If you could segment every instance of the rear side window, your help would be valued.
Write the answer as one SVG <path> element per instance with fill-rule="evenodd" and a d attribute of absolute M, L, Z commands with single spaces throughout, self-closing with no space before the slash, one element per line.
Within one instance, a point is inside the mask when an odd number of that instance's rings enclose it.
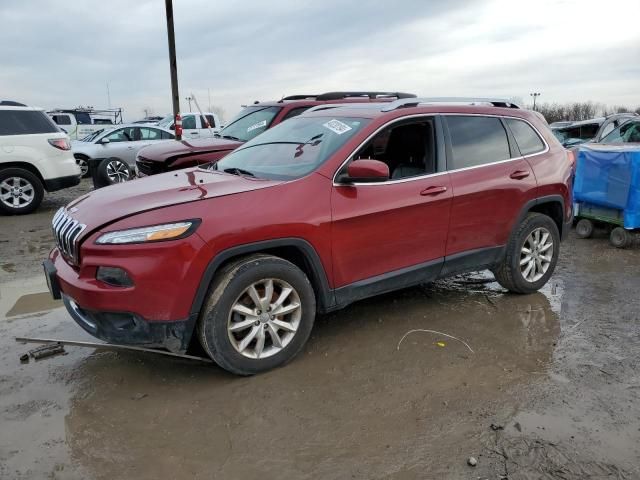
<path fill-rule="evenodd" d="M 507 134 L 499 118 L 476 116 L 445 116 L 451 138 L 452 158 L 448 169 L 452 170 L 477 166 L 499 161 L 507 160 L 511 157 L 508 143 Z"/>
<path fill-rule="evenodd" d="M 196 129 L 196 117 L 193 115 L 189 115 L 191 116 L 187 116 L 183 117 L 182 122 L 182 128 L 186 130 L 191 129 Z"/>
<path fill-rule="evenodd" d="M 69 116 L 67 115 L 53 115 L 52 117 L 55 123 L 59 125 L 71 125 L 71 120 Z"/>
<path fill-rule="evenodd" d="M 211 128 L 215 128 L 216 126 L 216 124 L 214 116 L 212 115 L 207 114 L 205 116 Z M 203 120 L 202 122 L 203 128 L 206 128 L 205 122 Z"/>
<path fill-rule="evenodd" d="M 59 130 L 47 115 L 43 111 L 23 110 L 0 110 L 0 135 L 21 135 L 30 134 L 53 133 L 59 132 Z"/>
<path fill-rule="evenodd" d="M 515 138 L 517 144 L 522 155 L 530 155 L 544 150 L 545 146 L 543 141 L 531 126 L 524 121 L 512 119 L 504 119 Z"/>
<path fill-rule="evenodd" d="M 92 124 L 91 118 L 89 114 L 85 112 L 75 112 L 75 116 L 77 124 L 84 124 L 88 125 Z"/>

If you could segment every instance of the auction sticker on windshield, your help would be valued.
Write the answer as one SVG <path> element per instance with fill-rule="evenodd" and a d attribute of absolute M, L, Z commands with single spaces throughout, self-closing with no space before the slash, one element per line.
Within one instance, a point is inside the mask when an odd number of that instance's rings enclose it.
<path fill-rule="evenodd" d="M 322 125 L 337 134 L 340 135 L 347 132 L 353 128 L 337 119 L 333 119 L 328 122 Z"/>
<path fill-rule="evenodd" d="M 267 123 L 266 119 L 261 121 L 247 128 L 247 132 L 249 132 L 259 128 L 266 127 Z"/>

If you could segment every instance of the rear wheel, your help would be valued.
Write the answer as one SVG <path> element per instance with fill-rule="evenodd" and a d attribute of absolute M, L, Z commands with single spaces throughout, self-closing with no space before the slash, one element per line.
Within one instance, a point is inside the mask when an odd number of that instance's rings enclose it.
<path fill-rule="evenodd" d="M 584 219 L 580 219 L 576 225 L 576 233 L 579 238 L 589 238 L 593 235 L 594 225 L 591 220 L 582 218 Z"/>
<path fill-rule="evenodd" d="M 44 188 L 39 178 L 29 171 L 19 168 L 8 168 L 0 171 L 0 212 L 12 215 L 18 215 L 32 213 L 40 204 L 44 195 Z"/>
<path fill-rule="evenodd" d="M 253 255 L 232 263 L 217 274 L 212 284 L 208 300 L 198 323 L 198 331 L 201 344 L 210 357 L 223 368 L 235 374 L 248 375 L 259 373 L 283 365 L 297 355 L 308 339 L 314 322 L 316 310 L 315 296 L 308 278 L 298 267 L 281 258 L 264 255 Z"/>
<path fill-rule="evenodd" d="M 611 231 L 609 239 L 611 245 L 617 248 L 625 248 L 631 243 L 632 239 L 632 235 L 626 230 L 622 227 L 616 227 Z"/>
<path fill-rule="evenodd" d="M 503 260 L 494 270 L 496 280 L 505 288 L 516 293 L 532 293 L 538 290 L 548 281 L 556 266 L 559 253 L 560 237 L 557 225 L 550 217 L 539 213 L 529 213 L 509 240 Z"/>

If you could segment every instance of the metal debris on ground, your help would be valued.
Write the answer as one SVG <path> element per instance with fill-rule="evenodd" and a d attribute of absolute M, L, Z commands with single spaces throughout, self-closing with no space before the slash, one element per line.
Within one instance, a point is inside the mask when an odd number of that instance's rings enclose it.
<path fill-rule="evenodd" d="M 397 350 L 399 350 L 402 342 L 409 334 L 417 332 L 421 332 L 432 333 L 437 335 L 441 335 L 452 339 L 457 341 L 461 343 L 467 347 L 471 353 L 475 353 L 471 347 L 467 343 L 460 339 L 454 336 L 441 332 L 433 330 L 425 329 L 413 329 L 404 334 L 400 340 L 397 345 Z"/>
<path fill-rule="evenodd" d="M 41 346 L 28 351 L 27 353 L 20 356 L 20 361 L 23 363 L 28 363 L 30 358 L 33 358 L 34 360 L 38 360 L 52 356 L 62 354 L 66 354 L 64 347 L 61 343 L 57 342 L 56 343 L 52 343 Z"/>
<path fill-rule="evenodd" d="M 467 461 L 467 464 L 473 467 L 475 467 L 477 464 L 477 459 L 474 457 L 469 457 Z"/>

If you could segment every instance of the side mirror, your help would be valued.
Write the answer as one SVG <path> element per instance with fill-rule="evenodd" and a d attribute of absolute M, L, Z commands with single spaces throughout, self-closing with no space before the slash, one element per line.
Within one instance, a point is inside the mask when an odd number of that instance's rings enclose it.
<path fill-rule="evenodd" d="M 109 138 L 105 137 L 101 139 L 99 143 L 102 144 L 109 144 L 110 142 Z"/>
<path fill-rule="evenodd" d="M 340 175 L 339 180 L 345 183 L 351 183 L 355 182 L 366 183 L 380 182 L 388 180 L 390 176 L 389 168 L 386 163 L 372 159 L 360 159 L 350 162 L 347 168 L 347 172 Z"/>

